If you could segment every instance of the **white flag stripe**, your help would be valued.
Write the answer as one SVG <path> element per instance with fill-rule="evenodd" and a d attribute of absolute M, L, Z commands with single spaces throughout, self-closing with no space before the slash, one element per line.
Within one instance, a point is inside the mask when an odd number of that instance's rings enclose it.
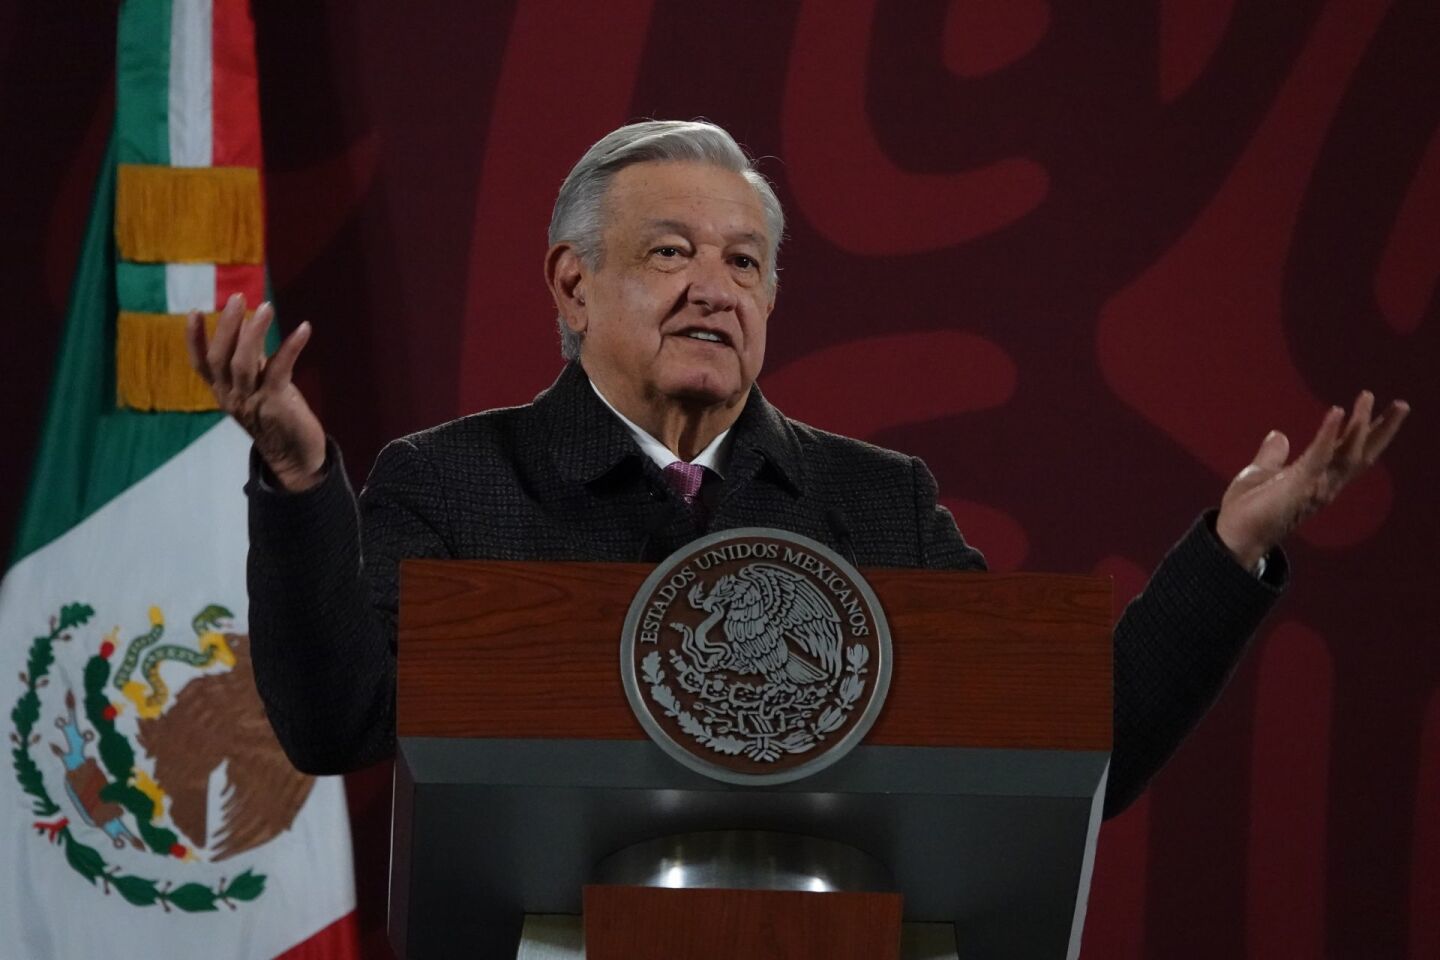
<path fill-rule="evenodd" d="M 213 164 L 212 108 L 212 31 L 213 17 L 211 0 L 172 0 L 171 35 L 168 104 L 168 127 L 171 167 L 207 167 Z"/>
<path fill-rule="evenodd" d="M 167 263 L 165 270 L 167 313 L 180 314 L 199 309 L 209 312 L 217 309 L 216 296 L 216 268 L 214 264 L 189 264 Z"/>
<path fill-rule="evenodd" d="M 0 955 L 34 960 L 93 957 L 122 960 L 162 956 L 264 960 L 301 942 L 355 909 L 343 780 L 320 777 L 289 827 L 262 844 L 220 862 L 183 861 L 144 850 L 114 847 L 68 792 L 64 766 L 50 744 L 63 745 L 64 692 L 71 688 L 83 700 L 84 663 L 117 625 L 115 666 L 128 640 L 150 627 L 147 611 L 152 604 L 165 612 L 165 643 L 196 645 L 189 618 L 210 604 L 223 604 L 235 614 L 227 632 L 245 633 L 246 504 L 239 488 L 246 473 L 249 441 L 233 420 L 225 419 L 153 473 L 61 537 L 17 564 L 0 584 L 0 690 L 6 726 L 23 687 L 17 677 L 26 669 L 33 638 L 48 631 L 48 618 L 66 604 L 82 602 L 94 607 L 95 617 L 55 649 L 30 752 L 60 813 L 37 817 L 11 763 L 0 777 L 0 808 L 7 812 L 0 834 L 0 863 L 8 864 L 0 902 Z M 130 904 L 112 887 L 107 895 L 67 862 L 65 847 L 40 837 L 31 823 L 63 818 L 74 836 L 125 874 L 174 885 L 197 883 L 213 889 L 248 870 L 265 877 L 264 891 L 251 900 L 196 913 Z M 198 670 L 167 662 L 177 670 L 164 675 L 177 695 Z M 135 723 L 132 707 L 113 689 L 106 690 L 125 710 L 115 724 Z M 223 815 L 211 806 L 208 832 L 213 838 Z M 137 771 L 149 759 L 144 749 L 136 746 Z M 94 758 L 97 744 L 86 741 L 85 752 Z M 223 667 L 200 668 L 219 677 Z M 82 706 L 79 724 L 89 729 Z"/>

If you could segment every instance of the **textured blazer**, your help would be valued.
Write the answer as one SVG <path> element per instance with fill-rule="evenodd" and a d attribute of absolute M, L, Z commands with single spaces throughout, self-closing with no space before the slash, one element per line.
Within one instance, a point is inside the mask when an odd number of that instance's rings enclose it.
<path fill-rule="evenodd" d="M 755 387 L 735 424 L 725 478 L 703 490 L 705 524 L 668 489 L 660 470 L 591 388 L 581 367 L 573 363 L 531 404 L 473 415 L 394 441 L 381 452 L 357 504 L 333 443 L 326 480 L 300 494 L 281 493 L 265 481 L 258 457 L 251 457 L 249 578 L 251 643 L 257 683 L 278 738 L 298 768 L 313 773 L 345 772 L 393 755 L 398 564 L 404 558 L 619 561 L 658 560 L 703 533 L 746 526 L 775 526 L 821 541 L 858 565 L 984 570 L 983 556 L 964 541 L 949 512 L 937 504 L 936 482 L 921 460 L 786 419 Z M 1203 517 L 1169 553 L 1142 594 L 1128 607 L 1115 629 L 1115 730 L 1105 813 L 1111 816 L 1134 798 L 1217 696 L 1246 643 L 1286 578 L 1284 555 L 1272 554 L 1264 582 L 1238 566 L 1213 534 L 1213 517 Z"/>

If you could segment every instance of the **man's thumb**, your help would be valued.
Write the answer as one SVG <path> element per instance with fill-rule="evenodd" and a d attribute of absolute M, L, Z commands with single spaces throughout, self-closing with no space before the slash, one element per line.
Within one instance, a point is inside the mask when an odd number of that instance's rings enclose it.
<path fill-rule="evenodd" d="M 1272 430 L 1267 434 L 1254 458 L 1253 463 L 1267 470 L 1278 470 L 1284 467 L 1289 455 L 1289 441 L 1285 434 L 1277 430 Z"/>

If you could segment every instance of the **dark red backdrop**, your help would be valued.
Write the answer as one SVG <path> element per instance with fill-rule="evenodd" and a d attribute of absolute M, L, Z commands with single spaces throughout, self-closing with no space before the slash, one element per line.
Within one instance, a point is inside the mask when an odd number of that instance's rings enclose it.
<path fill-rule="evenodd" d="M 1418 412 L 1384 467 L 1292 545 L 1296 583 L 1216 710 L 1136 808 L 1104 829 L 1087 938 L 1087 957 L 1440 956 L 1440 709 L 1434 494 L 1440 203 L 1440 16 L 1432 0 L 1155 0 L 1110 8 L 1029 0 L 679 4 L 611 0 L 584 14 L 564 0 L 403 5 L 373 3 L 257 4 L 273 281 L 284 323 L 315 322 L 301 383 L 361 477 L 383 440 L 478 408 L 525 401 L 552 379 L 560 361 L 540 269 L 550 202 L 567 166 L 599 135 L 631 117 L 712 117 L 763 157 L 792 218 L 763 387 L 789 414 L 926 457 L 966 532 L 1000 568 L 1110 572 L 1124 597 L 1274 425 L 1307 440 L 1326 402 L 1348 402 L 1361 385 L 1410 400 Z M 113 8 L 0 5 L 0 278 L 11 332 L 0 375 L 6 457 L 0 538 L 9 538 L 34 441 L 90 186 L 110 120 Z M 380 956 L 388 769 L 353 780 L 365 923 Z"/>

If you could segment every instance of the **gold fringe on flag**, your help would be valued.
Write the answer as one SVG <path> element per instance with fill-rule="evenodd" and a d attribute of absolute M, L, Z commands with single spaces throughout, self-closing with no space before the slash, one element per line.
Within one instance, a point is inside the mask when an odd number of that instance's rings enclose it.
<path fill-rule="evenodd" d="M 219 167 L 179 168 L 153 165 L 119 164 L 115 222 L 116 238 L 121 258 L 134 262 L 257 264 L 263 261 L 263 214 L 258 170 L 251 167 Z"/>
<path fill-rule="evenodd" d="M 179 314 L 161 314 L 123 311 L 118 314 L 116 351 L 117 401 L 120 406 L 138 410 L 196 412 L 218 409 L 209 387 L 190 366 L 185 334 L 186 316 Z M 206 330 L 212 335 L 219 316 L 218 312 L 205 314 Z"/>

